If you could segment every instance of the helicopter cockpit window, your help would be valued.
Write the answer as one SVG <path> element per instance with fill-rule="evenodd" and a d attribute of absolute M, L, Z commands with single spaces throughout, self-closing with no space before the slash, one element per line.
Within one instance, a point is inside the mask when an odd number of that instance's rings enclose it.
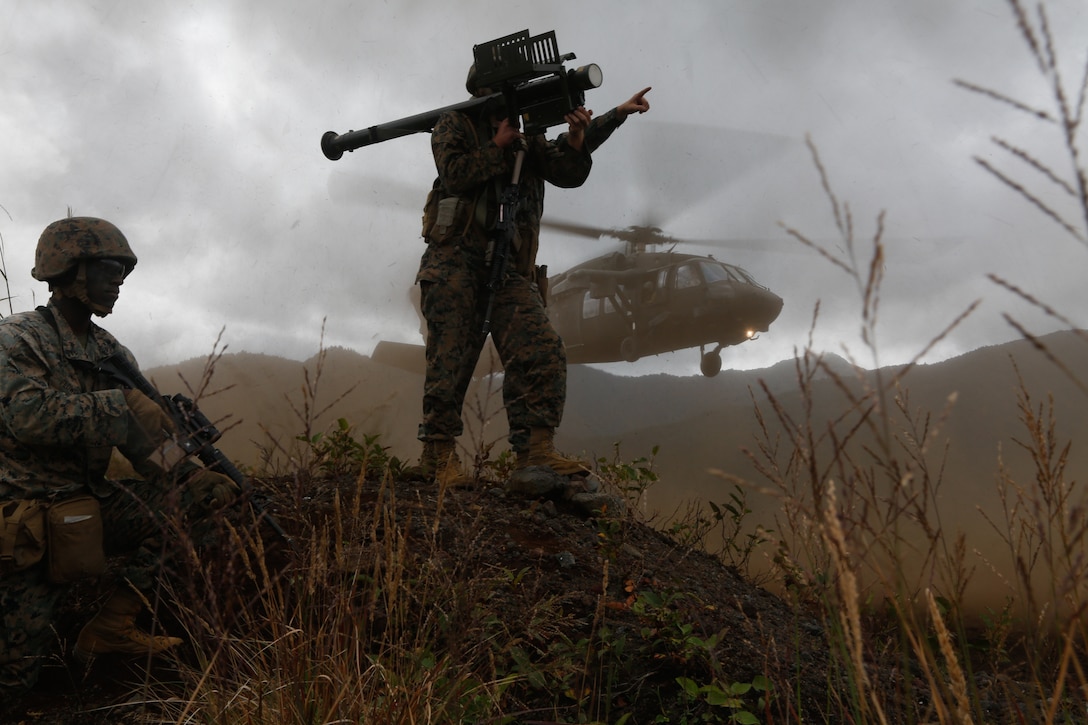
<path fill-rule="evenodd" d="M 735 281 L 735 276 L 723 265 L 719 263 L 701 262 L 700 265 L 704 278 L 707 284 L 711 284 L 720 281 Z"/>
<path fill-rule="evenodd" d="M 729 265 L 728 268 L 739 280 L 746 283 L 755 285 L 756 283 L 754 278 L 744 269 L 733 265 Z"/>
<path fill-rule="evenodd" d="M 605 298 L 601 300 L 602 314 L 604 315 L 613 314 L 617 311 L 611 299 L 609 298 Z"/>
<path fill-rule="evenodd" d="M 653 279 L 647 279 L 642 284 L 640 288 L 640 299 L 642 303 L 652 303 L 656 297 L 657 288 Z"/>
<path fill-rule="evenodd" d="M 746 271 L 739 267 L 718 262 L 704 262 L 699 263 L 705 280 L 709 284 L 719 281 L 732 281 L 750 284 L 755 284 L 754 280 Z"/>
<path fill-rule="evenodd" d="M 600 300 L 591 296 L 588 290 L 586 292 L 583 301 L 583 311 L 582 315 L 583 319 L 590 319 L 599 316 L 600 312 Z"/>
<path fill-rule="evenodd" d="M 675 275 L 675 288 L 680 289 L 698 286 L 702 283 L 699 274 L 694 265 L 686 264 L 677 267 Z"/>

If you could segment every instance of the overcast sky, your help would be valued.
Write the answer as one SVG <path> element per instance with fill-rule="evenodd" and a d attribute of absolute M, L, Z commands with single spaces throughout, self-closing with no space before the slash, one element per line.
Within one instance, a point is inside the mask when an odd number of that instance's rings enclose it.
<path fill-rule="evenodd" d="M 879 316 L 880 363 L 907 361 L 976 298 L 980 309 L 926 359 L 933 361 L 1018 336 L 1001 315 L 1010 312 L 1040 332 L 1059 328 L 986 280 L 989 272 L 1010 279 L 1083 325 L 1088 249 L 979 167 L 972 157 L 983 156 L 1056 200 L 1057 194 L 990 141 L 998 135 L 1067 170 L 1053 127 L 952 83 L 958 78 L 1042 105 L 1050 98 L 1005 2 L 998 0 L 737 0 L 546 2 L 492 2 L 220 0 L 5 0 L 0 6 L 0 228 L 15 311 L 44 303 L 49 292 L 29 275 L 38 236 L 47 223 L 72 213 L 109 218 L 126 233 L 140 260 L 113 315 L 103 322 L 149 367 L 209 354 L 220 331 L 228 352 L 252 351 L 303 360 L 317 353 L 324 319 L 326 342 L 368 354 L 379 339 L 419 342 L 418 320 L 407 299 L 424 243 L 419 237 L 421 206 L 435 173 L 426 133 L 362 148 L 333 163 L 320 153 L 320 135 L 379 124 L 465 100 L 463 81 L 475 45 L 521 30 L 556 32 L 560 50 L 601 66 L 605 83 L 587 94 L 587 106 L 599 114 L 650 84 L 651 113 L 631 119 L 596 154 L 593 175 L 581 190 L 549 189 L 545 217 L 615 228 L 652 221 L 679 238 L 731 240 L 717 249 L 691 249 L 741 265 L 786 300 L 780 319 L 759 340 L 725 351 L 725 367 L 760 368 L 790 357 L 806 343 L 815 304 L 822 306 L 814 337 L 818 348 L 841 353 L 843 345 L 870 363 L 861 341 L 858 293 L 844 273 L 782 233 L 779 221 L 833 244 L 834 221 L 804 139 L 811 136 L 840 200 L 849 202 L 863 255 L 868 253 L 877 215 L 886 211 L 887 263 Z M 1073 93 L 1085 64 L 1088 5 L 1072 0 L 1046 4 Z M 545 232 L 540 259 L 554 272 L 615 248 L 614 243 L 563 236 Z M 621 373 L 698 374 L 696 350 L 606 368 Z"/>

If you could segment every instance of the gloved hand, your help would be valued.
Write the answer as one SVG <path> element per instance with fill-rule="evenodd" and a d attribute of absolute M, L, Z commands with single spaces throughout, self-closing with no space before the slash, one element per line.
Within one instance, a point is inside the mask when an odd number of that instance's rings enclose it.
<path fill-rule="evenodd" d="M 185 482 L 197 503 L 209 508 L 222 508 L 232 503 L 240 493 L 238 485 L 230 477 L 205 468 L 198 468 Z"/>
<path fill-rule="evenodd" d="M 129 410 L 128 433 L 125 443 L 119 447 L 122 454 L 131 461 L 138 462 L 147 459 L 175 430 L 174 425 L 166 411 L 146 395 L 136 389 L 125 389 L 124 396 Z"/>

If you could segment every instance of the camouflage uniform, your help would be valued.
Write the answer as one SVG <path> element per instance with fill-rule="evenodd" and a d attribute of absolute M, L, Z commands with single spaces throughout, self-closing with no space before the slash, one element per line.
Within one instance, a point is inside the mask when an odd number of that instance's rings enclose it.
<path fill-rule="evenodd" d="M 421 286 L 421 308 L 427 324 L 426 367 L 422 420 L 417 437 L 423 441 L 453 440 L 463 432 L 462 410 L 465 394 L 487 337 L 481 332 L 489 295 L 490 271 L 486 262 L 488 233 L 498 214 L 500 196 L 512 177 L 515 149 L 501 149 L 492 142 L 493 129 L 489 119 L 452 111 L 439 117 L 430 139 L 439 177 L 434 184 L 436 200 L 458 198 L 464 203 L 452 223 L 425 230 L 427 244 L 416 280 Z M 515 451 L 526 450 L 532 428 L 556 428 L 561 421 L 566 393 L 566 357 L 562 341 L 550 323 L 536 279 L 536 258 L 546 182 L 565 188 L 579 187 L 588 177 L 592 165 L 591 154 L 621 123 L 614 109 L 590 122 L 582 151 L 570 147 L 564 134 L 552 142 L 537 134 L 526 138 L 527 150 L 519 181 L 519 206 L 515 216 L 516 234 L 502 287 L 495 295 L 490 332 L 504 367 L 503 396 L 510 428 L 510 442 Z"/>
<path fill-rule="evenodd" d="M 38 311 L 19 313 L 0 320 L 0 479 L 0 504 L 20 499 L 56 500 L 75 494 L 91 493 L 101 502 L 106 555 L 129 553 L 117 574 L 142 591 L 151 590 L 164 560 L 164 520 L 170 513 L 194 509 L 193 498 L 161 477 L 138 481 L 110 482 L 105 476 L 113 447 L 125 443 L 130 421 L 122 391 L 108 388 L 90 368 L 120 350 L 132 361 L 132 355 L 108 332 L 92 323 L 85 345 L 81 344 L 51 301 L 52 323 Z M 19 572 L 0 572 L 0 694 L 7 688 L 23 689 L 32 686 L 56 633 L 51 630 L 55 606 L 68 587 L 48 582 L 42 563 Z"/>

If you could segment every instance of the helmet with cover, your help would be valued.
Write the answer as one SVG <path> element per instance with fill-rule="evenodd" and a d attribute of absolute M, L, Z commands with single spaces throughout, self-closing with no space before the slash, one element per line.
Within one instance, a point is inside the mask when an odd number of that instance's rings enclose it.
<path fill-rule="evenodd" d="M 71 217 L 51 223 L 43 232 L 38 241 L 32 277 L 47 282 L 55 299 L 76 299 L 97 316 L 103 317 L 111 313 L 117 297 L 116 292 L 111 295 L 99 285 L 105 283 L 99 275 L 89 284 L 89 267 L 97 260 L 108 260 L 118 264 L 117 272 L 122 281 L 135 266 L 137 259 L 125 237 L 117 227 L 108 221 L 91 217 Z M 96 265 L 97 276 L 103 265 Z"/>
<path fill-rule="evenodd" d="M 465 87 L 469 94 L 476 98 L 486 97 L 496 93 L 499 89 L 479 85 L 479 76 L 475 62 L 470 65 L 466 78 Z"/>
<path fill-rule="evenodd" d="M 54 280 L 76 267 L 81 260 L 109 258 L 123 262 L 126 266 L 126 274 L 136 265 L 137 259 L 124 235 L 117 227 L 108 221 L 91 217 L 71 217 L 52 222 L 40 235 L 35 254 L 35 263 L 31 273 L 34 278 L 41 281 Z"/>

